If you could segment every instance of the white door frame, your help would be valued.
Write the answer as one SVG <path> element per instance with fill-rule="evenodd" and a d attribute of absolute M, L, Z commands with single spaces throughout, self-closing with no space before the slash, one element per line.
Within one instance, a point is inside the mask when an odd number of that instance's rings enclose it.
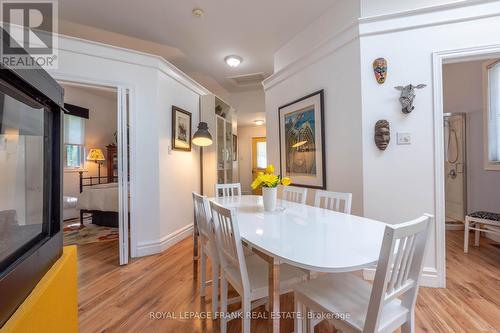
<path fill-rule="evenodd" d="M 446 288 L 446 256 L 445 233 L 445 194 L 444 155 L 443 90 L 443 85 L 442 68 L 443 64 L 479 60 L 500 56 L 500 45 L 490 45 L 452 50 L 434 52 L 432 55 L 433 65 L 433 98 L 434 120 L 434 155 L 435 185 L 435 208 L 436 214 L 435 218 L 436 252 L 436 260 L 438 281 L 439 287 Z"/>
<path fill-rule="evenodd" d="M 135 164 L 135 156 L 133 148 L 135 140 L 133 128 L 134 102 L 134 91 L 133 87 L 125 83 L 120 82 L 97 79 L 89 77 L 85 77 L 54 71 L 50 71 L 51 76 L 58 81 L 65 81 L 79 84 L 110 87 L 115 88 L 117 92 L 117 114 L 118 116 L 117 127 L 119 166 L 119 238 L 120 244 L 119 249 L 120 265 L 127 264 L 129 256 L 136 257 L 136 226 L 133 211 L 133 193 L 135 186 L 133 186 L 133 172 Z M 125 117 L 126 108 L 122 107 L 126 97 L 128 93 L 128 109 L 129 135 L 127 141 L 127 132 L 124 133 L 122 124 Z M 130 185 L 127 184 L 127 177 L 123 177 L 123 167 L 126 172 L 130 164 Z M 130 154 L 123 154 L 123 146 L 120 144 L 126 142 L 129 146 Z M 124 217 L 130 215 L 130 245 L 129 242 L 129 231 Z M 130 206 L 128 199 L 130 196 Z"/>

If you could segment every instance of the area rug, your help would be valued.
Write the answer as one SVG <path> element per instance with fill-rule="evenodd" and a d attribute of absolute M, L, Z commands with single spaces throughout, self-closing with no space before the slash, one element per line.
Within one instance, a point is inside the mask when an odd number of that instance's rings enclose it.
<path fill-rule="evenodd" d="M 116 241 L 119 237 L 119 232 L 118 228 L 99 226 L 91 223 L 91 218 L 84 218 L 84 225 L 81 227 L 79 219 L 74 219 L 68 220 L 63 222 L 64 241 L 64 245 L 79 245 L 99 242 Z"/>

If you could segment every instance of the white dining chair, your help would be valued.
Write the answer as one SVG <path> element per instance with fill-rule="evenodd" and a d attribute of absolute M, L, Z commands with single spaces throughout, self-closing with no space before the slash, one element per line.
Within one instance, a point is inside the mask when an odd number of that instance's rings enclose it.
<path fill-rule="evenodd" d="M 229 184 L 215 184 L 215 197 L 225 197 L 236 196 L 240 196 L 242 195 L 241 188 L 241 184 L 239 183 L 233 183 Z"/>
<path fill-rule="evenodd" d="M 215 236 L 211 215 L 210 208 L 207 197 L 194 192 L 192 192 L 196 223 L 198 227 L 200 238 L 200 243 L 201 279 L 200 296 L 205 298 L 205 289 L 208 284 L 212 284 L 212 312 L 218 312 L 218 291 L 219 269 L 219 254 L 215 246 Z M 206 281 L 206 260 L 207 256 L 210 259 L 212 267 L 212 277 L 211 281 Z"/>
<path fill-rule="evenodd" d="M 268 297 L 268 263 L 257 255 L 246 257 L 244 255 L 242 244 L 237 221 L 231 211 L 212 201 L 210 202 L 214 224 L 216 232 L 216 242 L 221 264 L 221 325 L 220 329 L 222 333 L 225 333 L 227 329 L 227 319 L 229 316 L 227 313 L 228 281 L 241 297 L 242 301 L 241 317 L 242 319 L 242 332 L 246 333 L 250 332 L 252 301 L 261 300 Z M 290 292 L 294 284 L 305 280 L 308 277 L 304 271 L 283 263 L 280 267 L 280 293 Z"/>
<path fill-rule="evenodd" d="M 290 186 L 283 186 L 282 199 L 288 201 L 304 204 L 306 203 L 307 195 L 307 188 L 302 187 Z"/>
<path fill-rule="evenodd" d="M 314 206 L 331 210 L 348 214 L 351 214 L 352 193 L 348 193 L 334 192 L 322 190 L 316 190 L 315 197 Z"/>
<path fill-rule="evenodd" d="M 310 312 L 307 318 L 314 317 L 311 312 L 322 318 L 331 318 L 336 329 L 346 332 L 392 332 L 401 327 L 401 333 L 414 332 L 414 309 L 421 277 L 425 250 L 430 228 L 430 216 L 423 216 L 415 220 L 397 225 L 386 226 L 373 286 L 368 282 L 353 274 L 349 273 L 328 274 L 317 279 L 300 284 L 294 288 L 295 310 L 297 314 L 295 321 L 295 332 L 300 333 L 304 330 L 303 311 L 306 307 Z M 348 313 L 350 316 L 341 316 Z"/>

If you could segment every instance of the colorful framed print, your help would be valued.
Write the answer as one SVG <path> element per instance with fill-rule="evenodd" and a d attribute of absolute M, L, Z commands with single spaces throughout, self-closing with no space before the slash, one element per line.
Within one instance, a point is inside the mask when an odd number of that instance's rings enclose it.
<path fill-rule="evenodd" d="M 192 115 L 191 113 L 180 108 L 172 105 L 172 149 L 182 151 L 191 151 L 191 135 L 192 137 L 191 129 Z"/>
<path fill-rule="evenodd" d="M 283 106 L 278 109 L 279 123 L 280 159 L 281 177 L 290 177 L 292 180 L 292 185 L 320 189 L 326 189 L 324 122 L 324 112 L 323 108 L 324 94 L 323 90 L 320 90 Z"/>

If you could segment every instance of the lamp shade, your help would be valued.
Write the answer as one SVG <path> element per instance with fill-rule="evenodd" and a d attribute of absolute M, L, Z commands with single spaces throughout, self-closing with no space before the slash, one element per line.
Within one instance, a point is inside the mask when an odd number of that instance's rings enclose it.
<path fill-rule="evenodd" d="M 105 159 L 104 155 L 101 149 L 95 148 L 91 148 L 93 149 L 90 149 L 86 159 L 92 161 L 104 161 Z"/>
<path fill-rule="evenodd" d="M 198 130 L 194 133 L 192 140 L 192 143 L 198 146 L 210 146 L 213 142 L 212 137 L 208 129 L 208 126 L 206 122 L 200 122 L 198 126 Z"/>

